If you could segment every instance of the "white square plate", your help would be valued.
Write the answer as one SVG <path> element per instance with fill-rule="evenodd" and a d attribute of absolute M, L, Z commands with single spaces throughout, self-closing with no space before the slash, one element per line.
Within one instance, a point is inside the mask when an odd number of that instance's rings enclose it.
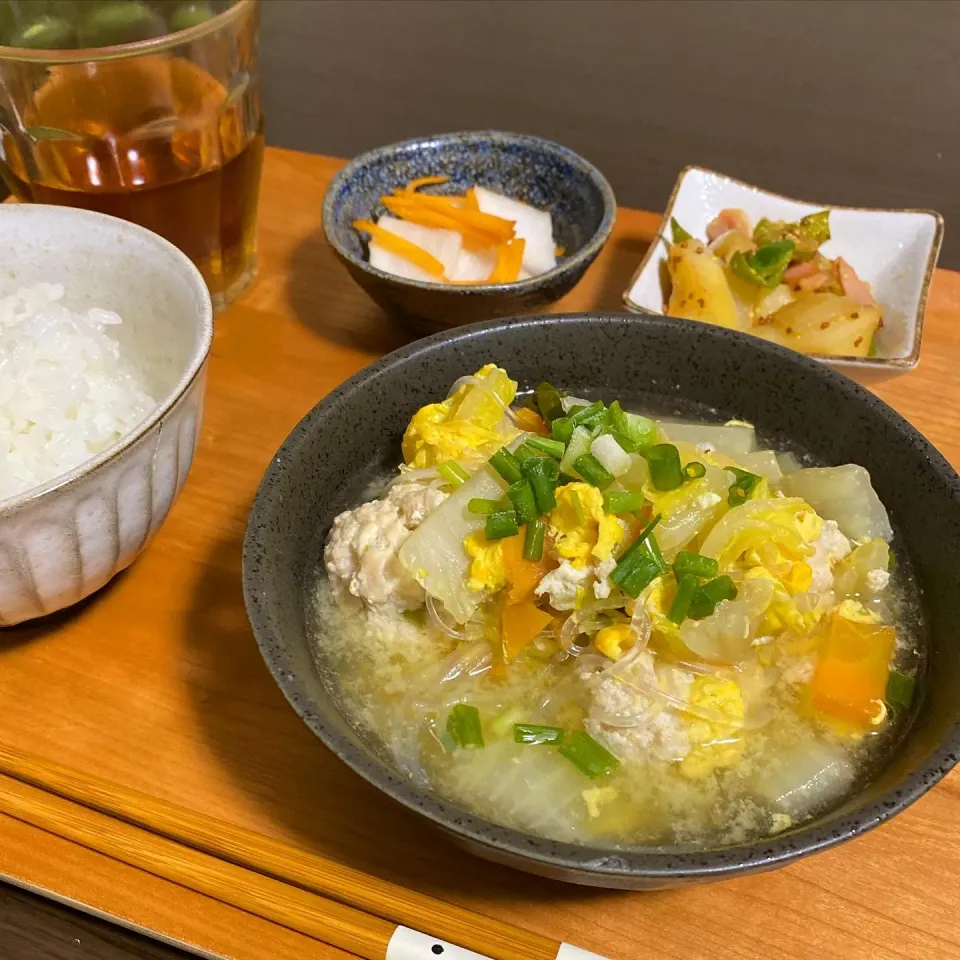
<path fill-rule="evenodd" d="M 884 314 L 884 325 L 876 337 L 876 357 L 817 357 L 831 365 L 879 370 L 908 370 L 918 364 L 926 299 L 941 244 L 943 229 L 942 215 L 931 211 L 839 207 L 792 200 L 701 167 L 689 166 L 682 171 L 676 183 L 659 231 L 623 298 L 628 309 L 662 314 L 669 297 L 669 283 L 666 273 L 667 246 L 663 238 L 668 235 L 671 216 L 696 237 L 705 239 L 707 225 L 725 208 L 742 208 L 755 224 L 762 216 L 774 220 L 794 221 L 819 210 L 830 209 L 831 240 L 821 248 L 827 257 L 843 256 L 870 286 Z"/>

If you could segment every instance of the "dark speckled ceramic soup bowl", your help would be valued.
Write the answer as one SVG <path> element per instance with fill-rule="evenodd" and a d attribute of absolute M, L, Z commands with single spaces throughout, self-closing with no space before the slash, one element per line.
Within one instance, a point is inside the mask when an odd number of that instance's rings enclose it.
<path fill-rule="evenodd" d="M 865 832 L 898 813 L 938 782 L 957 763 L 960 739 L 960 480 L 941 455 L 897 413 L 851 380 L 800 354 L 718 327 L 654 317 L 575 315 L 488 323 L 419 341 L 369 366 L 328 395 L 295 428 L 271 464 L 257 496 L 245 539 L 243 569 L 247 610 L 265 661 L 295 710 L 332 751 L 391 798 L 433 821 L 476 854 L 528 871 L 570 881 L 607 887 L 654 888 L 722 878 L 777 867 Z M 765 441 L 827 464 L 855 462 L 867 467 L 897 531 L 896 551 L 911 563 L 922 589 L 922 610 L 929 657 L 914 721 L 902 741 L 867 783 L 837 809 L 761 842 L 711 849 L 653 848 L 605 849 L 555 842 L 495 825 L 415 786 L 394 771 L 383 753 L 354 730 L 339 709 L 334 679 L 326 681 L 311 654 L 305 608 L 333 517 L 360 502 L 368 485 L 397 466 L 403 430 L 415 409 L 444 397 L 451 383 L 490 361 L 503 365 L 527 390 L 545 378 L 579 396 L 625 400 L 640 410 L 712 419 L 740 418 L 753 422 Z"/>
<path fill-rule="evenodd" d="M 379 148 L 352 159 L 332 180 L 324 200 L 323 223 L 327 240 L 354 279 L 386 312 L 419 331 L 437 330 L 541 308 L 561 298 L 575 286 L 606 243 L 614 223 L 616 208 L 613 192 L 603 175 L 579 155 L 561 145 L 533 136 L 491 131 L 439 134 Z M 386 212 L 379 198 L 416 178 L 434 175 L 450 176 L 449 183 L 428 188 L 431 193 L 463 194 L 470 186 L 483 186 L 551 213 L 556 243 L 564 250 L 553 270 L 519 282 L 500 284 L 442 284 L 403 279 L 368 264 L 366 241 L 352 225 L 356 219 L 376 219 Z"/>

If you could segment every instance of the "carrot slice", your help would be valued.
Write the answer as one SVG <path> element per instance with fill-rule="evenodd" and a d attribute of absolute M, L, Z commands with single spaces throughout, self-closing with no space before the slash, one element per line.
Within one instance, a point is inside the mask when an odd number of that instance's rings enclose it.
<path fill-rule="evenodd" d="M 469 210 L 480 212 L 478 200 L 476 196 L 475 188 L 471 187 L 466 193 L 464 197 L 464 207 Z"/>
<path fill-rule="evenodd" d="M 543 420 L 536 412 L 526 407 L 521 407 L 516 411 L 515 415 L 517 419 L 527 431 L 543 436 L 549 436 L 550 432 Z"/>
<path fill-rule="evenodd" d="M 516 238 L 500 246 L 497 252 L 497 262 L 487 281 L 489 283 L 508 283 L 518 281 L 525 247 L 525 240 L 521 238 Z"/>
<path fill-rule="evenodd" d="M 853 622 L 835 615 L 824 644 L 809 689 L 810 703 L 814 710 L 838 720 L 860 728 L 866 728 L 879 703 L 884 699 L 890 661 L 895 645 L 895 632 L 894 627 Z"/>
<path fill-rule="evenodd" d="M 522 557 L 524 537 L 522 533 L 499 541 L 503 544 L 502 560 L 504 572 L 509 583 L 508 598 L 509 603 L 519 603 L 533 599 L 535 588 L 554 564 L 545 558 L 538 561 L 529 561 Z"/>
<path fill-rule="evenodd" d="M 502 609 L 501 620 L 501 639 L 504 663 L 509 663 L 541 633 L 554 619 L 551 614 L 541 610 L 530 600 L 517 604 L 505 604 Z"/>
<path fill-rule="evenodd" d="M 380 244 L 386 249 L 403 257 L 433 276 L 442 278 L 444 274 L 444 265 L 423 248 L 401 237 L 386 230 L 369 220 L 357 220 L 352 223 L 355 229 L 368 233 Z"/>
<path fill-rule="evenodd" d="M 413 194 L 421 187 L 446 183 L 450 180 L 449 176 L 424 176 L 413 180 L 408 183 L 404 189 L 406 193 Z"/>

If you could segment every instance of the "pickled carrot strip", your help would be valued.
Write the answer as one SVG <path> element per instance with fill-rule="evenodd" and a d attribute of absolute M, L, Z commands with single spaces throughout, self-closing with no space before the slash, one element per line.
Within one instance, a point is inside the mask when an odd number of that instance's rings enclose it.
<path fill-rule="evenodd" d="M 466 209 L 478 212 L 480 211 L 478 200 L 476 196 L 475 188 L 471 187 L 466 193 L 464 197 L 464 207 Z"/>
<path fill-rule="evenodd" d="M 466 235 L 462 225 L 457 223 L 447 212 L 421 208 L 410 208 L 399 202 L 399 198 L 389 197 L 382 197 L 381 200 L 389 211 L 402 219 L 425 226 L 451 230 L 458 230 Z M 469 235 L 474 241 L 485 240 L 484 236 L 475 231 L 470 231 Z M 491 246 L 490 240 L 486 239 L 485 246 Z"/>
<path fill-rule="evenodd" d="M 517 238 L 499 247 L 497 254 L 497 262 L 487 281 L 489 283 L 508 283 L 518 281 L 525 247 L 525 239 Z"/>
<path fill-rule="evenodd" d="M 561 246 L 556 246 L 554 252 L 556 257 L 562 257 L 565 253 L 565 248 Z"/>
<path fill-rule="evenodd" d="M 434 276 L 443 278 L 444 272 L 444 265 L 423 248 L 399 236 L 388 231 L 369 220 L 357 220 L 353 222 L 353 227 L 359 231 L 367 232 L 380 244 L 386 249 L 400 256 Z"/>
<path fill-rule="evenodd" d="M 424 176 L 411 181 L 403 188 L 406 193 L 411 194 L 416 192 L 420 187 L 441 184 L 449 182 L 450 178 L 447 176 Z"/>
<path fill-rule="evenodd" d="M 473 210 L 454 207 L 450 200 L 463 198 L 438 197 L 420 194 L 408 196 L 384 196 L 380 199 L 389 211 L 402 219 L 428 226 L 438 226 L 456 230 L 479 241 L 486 240 L 488 245 L 506 243 L 515 236 L 515 227 L 512 221 Z M 438 222 L 438 217 L 446 221 Z"/>

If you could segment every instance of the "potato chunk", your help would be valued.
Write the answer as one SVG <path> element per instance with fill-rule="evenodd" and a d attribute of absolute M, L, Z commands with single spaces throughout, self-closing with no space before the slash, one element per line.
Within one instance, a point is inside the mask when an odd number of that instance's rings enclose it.
<path fill-rule="evenodd" d="M 667 313 L 671 316 L 708 322 L 744 331 L 749 325 L 739 308 L 725 273 L 723 263 L 705 248 L 702 243 L 694 239 L 671 245 L 667 261 L 672 287 Z"/>
<path fill-rule="evenodd" d="M 876 307 L 862 306 L 850 298 L 830 293 L 814 293 L 802 296 L 774 312 L 765 323 L 754 328 L 753 332 L 759 336 L 806 353 L 835 356 L 867 357 L 875 334 L 881 320 L 881 311 Z"/>

